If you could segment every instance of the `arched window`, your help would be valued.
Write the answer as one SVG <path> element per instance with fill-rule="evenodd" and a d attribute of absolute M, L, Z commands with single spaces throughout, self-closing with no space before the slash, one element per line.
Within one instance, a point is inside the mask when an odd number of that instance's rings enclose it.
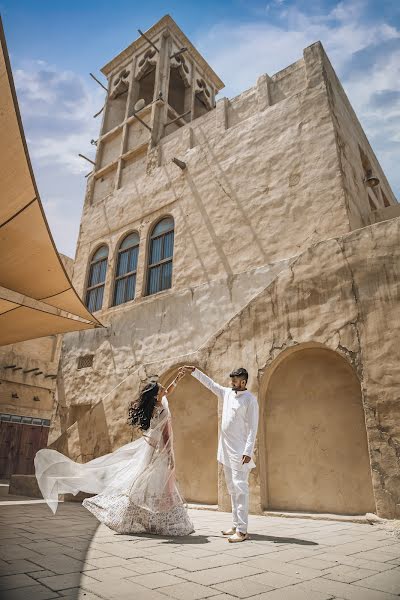
<path fill-rule="evenodd" d="M 139 248 L 139 237 L 138 233 L 134 232 L 125 237 L 120 245 L 118 252 L 117 264 L 115 281 L 113 305 L 119 305 L 134 299 L 135 294 L 136 278 L 137 264 Z"/>
<path fill-rule="evenodd" d="M 104 245 L 99 248 L 92 257 L 90 264 L 86 298 L 86 304 L 90 312 L 94 312 L 101 309 L 103 301 L 108 255 L 108 247 Z"/>
<path fill-rule="evenodd" d="M 166 289 L 170 288 L 172 284 L 172 267 L 174 236 L 174 222 L 171 216 L 159 221 L 153 230 L 151 235 L 149 251 L 148 278 L 147 293 L 150 295 Z"/>

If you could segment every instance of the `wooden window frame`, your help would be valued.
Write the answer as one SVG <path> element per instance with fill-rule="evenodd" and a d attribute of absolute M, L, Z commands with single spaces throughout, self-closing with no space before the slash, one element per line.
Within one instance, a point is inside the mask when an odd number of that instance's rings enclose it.
<path fill-rule="evenodd" d="M 156 235 L 152 234 L 149 241 L 149 259 L 147 267 L 147 277 L 146 296 L 153 295 L 165 291 L 172 288 L 172 273 L 171 276 L 171 288 L 161 289 L 160 282 L 161 284 L 160 278 L 161 280 L 162 269 L 160 269 L 157 290 L 153 292 L 149 292 L 150 278 L 152 269 L 162 266 L 168 263 L 173 263 L 173 252 L 172 256 L 162 260 L 155 263 L 150 263 L 151 256 L 152 250 L 152 244 L 154 240 L 161 238 L 165 238 L 165 236 L 171 233 L 174 233 L 174 242 L 175 240 L 175 224 L 174 220 L 170 217 L 164 217 L 156 223 L 156 224 L 153 228 L 153 232 L 160 223 L 165 219 L 170 218 L 172 219 L 172 227 L 169 229 L 161 233 Z M 164 250 L 164 241 L 162 244 L 162 250 Z"/>
<path fill-rule="evenodd" d="M 130 235 L 138 232 L 133 232 L 124 237 L 119 246 L 116 263 L 114 282 L 113 297 L 113 301 L 112 306 L 120 306 L 134 300 L 136 296 L 137 272 L 137 262 L 136 265 L 136 269 L 119 276 L 117 276 L 120 257 L 122 253 L 131 251 L 136 248 L 138 249 L 138 253 L 139 255 L 140 240 L 136 243 L 126 248 L 121 248 L 124 241 Z M 117 282 L 123 279 L 126 279 L 135 274 L 135 291 L 133 299 L 126 299 L 122 302 L 116 304 L 116 298 Z M 124 292 L 124 299 L 126 293 L 126 285 L 125 283 Z"/>
<path fill-rule="evenodd" d="M 89 264 L 88 280 L 88 284 L 86 288 L 86 305 L 89 309 L 89 295 L 93 290 L 98 289 L 102 287 L 105 288 L 106 277 L 107 273 L 107 263 L 109 256 L 109 250 L 107 246 L 107 257 L 102 257 L 96 260 L 91 260 Z M 91 274 L 93 269 L 95 265 L 102 262 L 106 262 L 105 278 L 103 282 L 96 284 L 90 286 L 89 283 L 91 278 Z M 95 308 L 92 312 L 96 312 L 102 309 L 103 304 L 104 300 L 104 293 L 101 305 L 99 308 Z M 93 255 L 94 256 L 104 246 L 100 246 Z M 97 294 L 96 296 L 96 302 L 97 300 Z"/>

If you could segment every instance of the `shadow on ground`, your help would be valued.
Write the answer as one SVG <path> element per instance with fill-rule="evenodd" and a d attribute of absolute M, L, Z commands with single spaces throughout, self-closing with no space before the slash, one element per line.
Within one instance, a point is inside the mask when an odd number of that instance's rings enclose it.
<path fill-rule="evenodd" d="M 216 538 L 220 539 L 222 535 L 202 535 L 194 533 L 184 537 L 175 537 L 157 536 L 146 534 L 136 534 L 132 537 L 132 541 L 139 539 L 159 539 L 161 544 L 197 545 L 210 543 L 212 539 Z M 250 534 L 250 540 L 257 542 L 266 541 L 278 544 L 291 544 L 309 546 L 318 546 L 318 543 L 312 541 L 289 537 L 281 537 L 257 534 Z"/>
<path fill-rule="evenodd" d="M 10 505 L 0 503 L 0 597 L 10 600 L 52 600 L 61 594 L 71 600 L 81 599 L 79 588 L 83 571 L 90 576 L 90 569 L 95 569 L 96 557 L 102 557 L 103 541 L 115 543 L 123 551 L 128 546 L 133 548 L 135 554 L 136 542 L 139 547 L 144 540 L 157 540 L 162 546 L 204 546 L 222 537 L 217 533 L 208 535 L 198 532 L 185 537 L 176 537 L 172 538 L 147 534 L 131 535 L 120 535 L 111 531 L 104 537 L 96 538 L 96 543 L 91 545 L 99 525 L 94 516 L 77 503 L 60 503 L 56 515 L 53 515 L 46 504 L 19 501 Z M 252 534 L 251 541 L 286 545 L 317 546 L 317 543 L 299 538 Z M 89 548 L 91 554 L 88 567 L 87 556 Z"/>
<path fill-rule="evenodd" d="M 92 515 L 74 503 L 68 504 L 60 504 L 57 512 L 54 516 L 46 504 L 26 504 L 20 502 L 12 505 L 0 504 L 0 598 L 10 600 L 48 600 L 59 596 L 57 587 L 61 586 L 64 594 L 68 589 L 68 600 L 76 600 L 79 594 L 78 588 L 85 559 L 93 537 L 98 527 L 98 523 Z"/>

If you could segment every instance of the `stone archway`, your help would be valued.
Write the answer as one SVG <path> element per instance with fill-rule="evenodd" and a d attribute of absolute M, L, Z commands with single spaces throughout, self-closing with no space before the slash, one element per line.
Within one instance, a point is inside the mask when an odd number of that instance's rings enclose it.
<path fill-rule="evenodd" d="M 272 510 L 326 512 L 340 514 L 362 514 L 375 511 L 364 414 L 359 381 L 350 364 L 337 353 L 324 347 L 300 347 L 287 352 L 278 358 L 268 377 L 264 410 L 264 457 L 265 505 Z"/>
<path fill-rule="evenodd" d="M 175 391 L 169 395 L 169 406 L 171 411 L 174 436 L 174 447 L 178 482 L 180 490 L 187 501 L 214 505 L 218 504 L 218 470 L 217 459 L 218 427 L 218 398 L 188 374 L 179 384 Z M 177 369 L 175 369 L 162 377 L 161 382 L 165 385 L 171 381 Z"/>

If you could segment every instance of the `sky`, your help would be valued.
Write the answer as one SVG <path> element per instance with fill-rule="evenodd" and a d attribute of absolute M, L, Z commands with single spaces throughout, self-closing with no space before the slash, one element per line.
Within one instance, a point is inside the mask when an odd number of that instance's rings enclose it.
<path fill-rule="evenodd" d="M 39 190 L 56 244 L 60 252 L 74 258 L 89 164 L 77 156 L 81 153 L 93 158 L 95 147 L 89 142 L 98 137 L 101 118 L 92 118 L 104 104 L 104 91 L 89 76 L 90 71 L 102 79 L 100 68 L 138 37 L 137 29 L 146 30 L 165 14 L 169 13 L 226 84 L 219 96 L 231 98 L 254 85 L 259 75 L 266 73 L 272 75 L 302 57 L 303 49 L 318 40 L 322 42 L 396 195 L 400 199 L 400 4 L 395 0 L 313 0 L 219 0 L 152 2 L 120 0 L 0 0 L 0 7 L 27 141 Z"/>

